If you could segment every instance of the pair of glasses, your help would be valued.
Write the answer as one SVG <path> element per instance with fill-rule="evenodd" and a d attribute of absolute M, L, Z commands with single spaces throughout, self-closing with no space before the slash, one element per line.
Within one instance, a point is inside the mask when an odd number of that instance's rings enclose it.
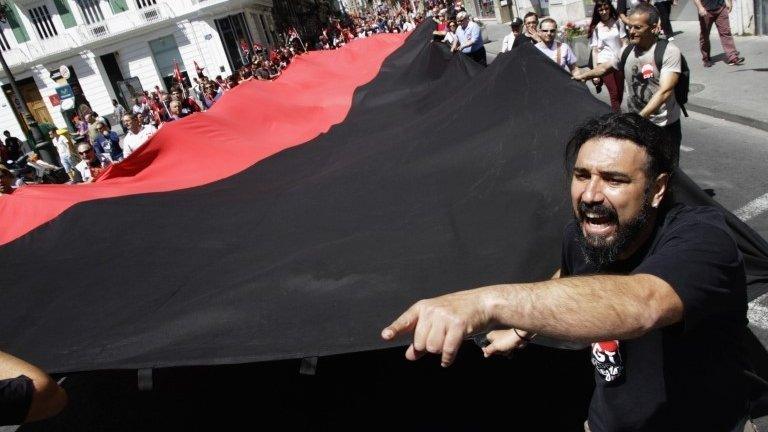
<path fill-rule="evenodd" d="M 78 152 L 79 155 L 86 155 L 90 153 L 92 151 L 90 150 L 82 152 Z"/>
<path fill-rule="evenodd" d="M 556 30 L 554 29 L 550 30 L 539 30 L 543 33 L 556 33 Z"/>

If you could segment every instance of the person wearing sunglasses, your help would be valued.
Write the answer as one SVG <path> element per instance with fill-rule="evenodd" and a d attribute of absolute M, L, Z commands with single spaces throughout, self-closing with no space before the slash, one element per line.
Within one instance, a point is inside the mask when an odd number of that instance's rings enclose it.
<path fill-rule="evenodd" d="M 577 58 L 570 47 L 566 44 L 555 40 L 557 29 L 557 24 L 555 20 L 550 18 L 544 18 L 539 24 L 539 35 L 542 39 L 535 46 L 543 53 L 560 67 L 570 74 L 577 68 Z"/>
<path fill-rule="evenodd" d="M 80 174 L 83 183 L 90 183 L 96 180 L 111 163 L 107 158 L 96 154 L 90 143 L 83 143 L 77 146 L 77 152 L 82 161 L 75 166 L 75 168 Z"/>

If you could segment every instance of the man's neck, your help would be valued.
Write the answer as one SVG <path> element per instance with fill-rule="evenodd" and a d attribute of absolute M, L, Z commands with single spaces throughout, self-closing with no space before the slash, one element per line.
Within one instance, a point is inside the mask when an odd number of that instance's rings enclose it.
<path fill-rule="evenodd" d="M 637 44 L 637 48 L 642 51 L 647 51 L 657 42 L 657 38 L 655 37 L 652 39 L 642 40 Z"/>

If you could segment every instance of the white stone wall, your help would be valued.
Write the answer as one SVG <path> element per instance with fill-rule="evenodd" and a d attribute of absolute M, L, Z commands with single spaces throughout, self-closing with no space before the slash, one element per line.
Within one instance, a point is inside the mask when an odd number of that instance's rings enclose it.
<path fill-rule="evenodd" d="M 231 75 L 231 70 L 221 40 L 215 26 L 213 19 L 187 21 L 179 23 L 177 30 L 174 34 L 184 65 L 190 78 L 196 76 L 194 61 L 204 68 L 204 72 L 208 77 Z M 220 71 L 223 66 L 224 72 Z"/>
<path fill-rule="evenodd" d="M 9 101 L 4 92 L 0 92 L 0 133 L 5 130 L 7 130 L 13 135 L 25 141 L 25 137 L 23 131 L 19 124 L 11 106 L 11 101 Z M 5 78 L 1 81 L 3 85 L 8 82 Z M 4 137 L 0 137 L 0 138 L 4 139 Z"/>
<path fill-rule="evenodd" d="M 117 50 L 118 54 L 118 64 L 125 78 L 132 77 L 138 77 L 144 90 L 151 91 L 156 85 L 162 88 L 164 85 L 155 64 L 148 41 L 154 39 L 154 37 L 147 37 L 140 40 L 136 40 Z"/>

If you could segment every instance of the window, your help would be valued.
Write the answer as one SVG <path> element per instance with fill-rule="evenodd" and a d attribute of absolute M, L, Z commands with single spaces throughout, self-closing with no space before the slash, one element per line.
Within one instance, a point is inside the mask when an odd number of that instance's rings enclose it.
<path fill-rule="evenodd" d="M 77 5 L 78 5 L 83 16 L 85 20 L 86 24 L 92 24 L 100 22 L 104 20 L 104 16 L 100 6 L 100 0 L 76 0 Z"/>
<path fill-rule="evenodd" d="M 249 61 L 247 54 L 242 51 L 241 46 L 243 43 L 248 47 L 253 46 L 253 40 L 245 22 L 245 17 L 243 13 L 237 14 L 214 20 L 232 70 L 236 70 Z"/>
<path fill-rule="evenodd" d="M 157 0 L 136 0 L 136 4 L 139 9 L 141 9 L 147 7 L 155 6 L 157 4 Z"/>
<path fill-rule="evenodd" d="M 6 37 L 4 33 L 4 29 L 0 26 L 0 50 L 2 51 L 6 51 L 10 49 L 10 46 Z"/>
<path fill-rule="evenodd" d="M 184 67 L 181 61 L 181 56 L 175 39 L 173 35 L 169 35 L 149 42 L 152 53 L 159 72 L 161 76 L 168 76 L 173 74 L 174 70 L 174 62 L 178 63 L 181 71 L 183 71 Z"/>
<path fill-rule="evenodd" d="M 58 35 L 58 32 L 53 22 L 47 6 L 43 5 L 29 9 L 29 14 L 32 22 L 37 32 L 40 39 L 47 39 Z"/>

